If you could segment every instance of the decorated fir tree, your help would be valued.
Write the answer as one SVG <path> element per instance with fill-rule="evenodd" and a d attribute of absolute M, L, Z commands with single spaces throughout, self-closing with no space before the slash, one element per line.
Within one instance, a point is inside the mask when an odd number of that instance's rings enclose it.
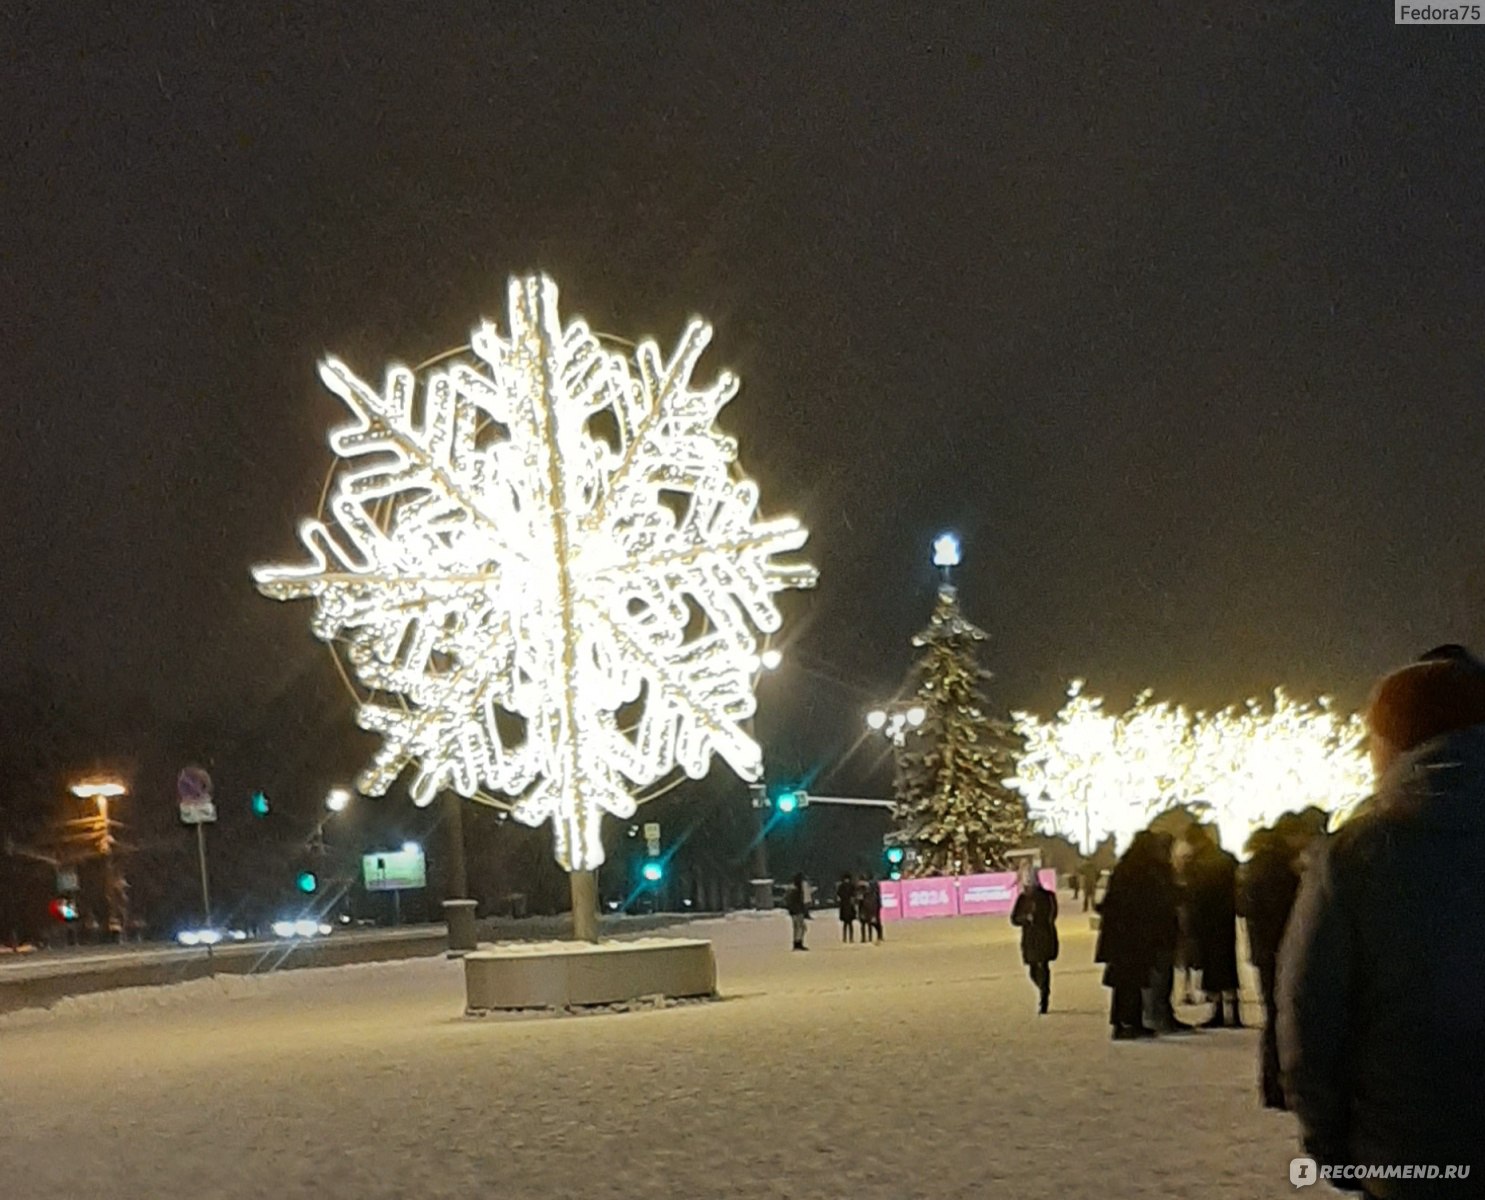
<path fill-rule="evenodd" d="M 967 874 L 1006 869 L 1008 852 L 1023 845 L 1029 829 L 1024 799 L 1004 782 L 1016 774 L 1019 740 L 1010 723 L 992 712 L 984 690 L 992 675 L 981 663 L 981 646 L 988 636 L 962 615 L 955 587 L 942 585 L 929 626 L 912 640 L 925 651 L 914 669 L 918 680 L 915 705 L 922 708 L 922 722 L 906 732 L 898 752 L 896 786 L 897 818 L 904 842 L 911 848 L 910 873 L 921 876 Z"/>

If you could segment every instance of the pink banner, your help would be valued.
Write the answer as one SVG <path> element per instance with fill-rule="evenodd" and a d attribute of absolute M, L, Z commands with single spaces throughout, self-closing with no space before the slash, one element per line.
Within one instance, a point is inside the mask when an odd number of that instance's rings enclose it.
<path fill-rule="evenodd" d="M 951 877 L 935 877 L 901 881 L 901 889 L 903 916 L 908 919 L 957 915 L 957 890 Z"/>
<path fill-rule="evenodd" d="M 957 877 L 936 877 L 881 882 L 883 921 L 951 916 L 1009 915 L 1019 891 L 1017 874 L 1012 871 Z M 1038 873 L 1043 886 L 1055 892 L 1057 880 L 1055 870 L 1046 867 Z"/>
<path fill-rule="evenodd" d="M 958 910 L 960 915 L 1008 914 L 1013 906 L 1019 891 L 1017 876 L 1009 871 L 966 876 L 958 879 Z"/>
<path fill-rule="evenodd" d="M 880 886 L 882 901 L 881 919 L 885 922 L 900 920 L 902 916 L 900 889 L 901 885 L 896 881 L 881 881 Z"/>
<path fill-rule="evenodd" d="M 1018 875 L 1013 872 L 1000 872 L 960 877 L 958 881 L 958 913 L 965 916 L 980 915 L 1009 914 L 1019 893 Z M 1051 869 L 1043 869 L 1037 873 L 1043 886 L 1055 892 L 1057 874 Z"/>

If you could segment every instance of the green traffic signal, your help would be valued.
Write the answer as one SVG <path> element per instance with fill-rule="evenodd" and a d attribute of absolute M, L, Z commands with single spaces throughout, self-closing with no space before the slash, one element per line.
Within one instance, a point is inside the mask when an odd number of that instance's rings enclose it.
<path fill-rule="evenodd" d="M 652 859 L 646 862 L 642 868 L 642 876 L 647 882 L 657 883 L 663 878 L 664 868 L 660 862 Z"/>
<path fill-rule="evenodd" d="M 797 792 L 787 790 L 779 795 L 776 802 L 776 809 L 783 814 L 790 814 L 796 811 L 799 806 L 799 797 Z"/>
<path fill-rule="evenodd" d="M 886 849 L 885 853 L 885 857 L 888 863 L 895 866 L 902 863 L 905 857 L 905 850 L 899 846 L 893 846 Z"/>
<path fill-rule="evenodd" d="M 270 803 L 265 793 L 258 791 L 253 794 L 251 801 L 251 807 L 254 817 L 264 817 L 270 813 Z"/>
<path fill-rule="evenodd" d="M 298 875 L 297 882 L 298 889 L 305 894 L 311 894 L 316 891 L 318 884 L 315 874 L 306 870 Z"/>

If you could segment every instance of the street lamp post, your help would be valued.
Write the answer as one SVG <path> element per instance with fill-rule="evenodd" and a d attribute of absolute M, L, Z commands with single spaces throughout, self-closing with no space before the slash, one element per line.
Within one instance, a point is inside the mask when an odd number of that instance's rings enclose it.
<path fill-rule="evenodd" d="M 908 732 L 921 726 L 926 719 L 927 711 L 922 704 L 894 704 L 871 710 L 866 717 L 866 724 L 870 730 L 881 733 L 899 750 L 904 744 Z"/>
<path fill-rule="evenodd" d="M 115 843 L 112 834 L 113 823 L 109 814 L 109 800 L 125 795 L 127 790 L 121 782 L 107 779 L 90 779 L 74 784 L 71 788 L 72 794 L 81 799 L 94 801 L 97 809 L 97 849 L 103 860 L 108 927 L 111 932 L 117 922 L 120 942 L 127 941 L 128 925 L 127 882 L 119 872 L 113 852 Z"/>
<path fill-rule="evenodd" d="M 771 811 L 765 786 L 760 782 L 749 786 L 750 801 L 754 816 L 754 834 L 751 851 L 751 885 L 753 908 L 770 911 L 773 907 L 773 881 L 769 869 L 766 840 Z M 782 654 L 775 648 L 766 646 L 759 657 L 759 674 L 777 670 L 782 663 Z M 754 731 L 754 719 L 749 717 L 746 728 L 751 735 Z M 755 674 L 755 694 L 757 678 Z"/>
<path fill-rule="evenodd" d="M 754 817 L 754 834 L 751 857 L 751 884 L 753 907 L 760 910 L 770 910 L 773 906 L 773 882 L 769 871 L 766 838 L 771 811 L 765 786 L 759 783 L 750 785 L 749 791 Z"/>
<path fill-rule="evenodd" d="M 468 896 L 465 842 L 462 815 L 463 799 L 451 790 L 445 798 L 450 852 L 449 895 L 442 901 L 447 927 L 449 953 L 456 956 L 477 949 L 477 934 L 475 920 L 477 902 Z M 575 929 L 583 915 L 578 910 L 575 886 L 574 911 Z M 589 898 L 596 923 L 597 900 L 596 893 Z M 597 941 L 596 924 L 590 931 L 592 936 L 583 939 Z M 596 876 L 591 875 L 596 889 Z"/>

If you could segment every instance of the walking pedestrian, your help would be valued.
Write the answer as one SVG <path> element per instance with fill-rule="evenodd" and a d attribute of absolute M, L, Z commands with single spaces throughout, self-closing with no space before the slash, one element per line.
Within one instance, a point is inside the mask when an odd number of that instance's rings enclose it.
<path fill-rule="evenodd" d="M 856 913 L 856 895 L 855 882 L 849 872 L 842 875 L 836 891 L 839 918 L 842 926 L 842 942 L 854 942 Z"/>
<path fill-rule="evenodd" d="M 1031 979 L 1039 991 L 1039 1014 L 1047 1014 L 1049 1005 L 1051 976 L 1051 963 L 1058 958 L 1059 942 L 1056 925 L 1058 907 L 1056 895 L 1041 884 L 1034 867 L 1027 863 L 1021 867 L 1020 889 L 1011 914 L 1011 923 L 1021 929 L 1021 954 Z"/>
<path fill-rule="evenodd" d="M 1191 852 L 1187 864 L 1188 895 L 1193 929 L 1199 955 L 1203 990 L 1214 1006 L 1205 1028 L 1242 1027 L 1238 995 L 1239 982 L 1236 945 L 1237 864 L 1235 858 L 1220 846 L 1206 827 L 1193 823 L 1183 836 Z"/>
<path fill-rule="evenodd" d="M 1485 668 L 1477 660 L 1457 655 L 1413 665 L 1384 677 L 1374 692 L 1366 717 L 1378 785 L 1371 802 L 1319 848 L 1305 870 L 1280 951 L 1277 972 L 1279 1049 L 1285 1097 L 1299 1120 L 1305 1150 L 1323 1166 L 1342 1169 L 1403 1164 L 1457 1164 L 1469 1170 L 1467 1182 L 1404 1178 L 1368 1179 L 1363 1185 L 1369 1195 L 1400 1200 L 1479 1194 L 1485 1151 L 1485 872 Z"/>
<path fill-rule="evenodd" d="M 806 886 L 802 874 L 796 874 L 785 895 L 785 905 L 791 919 L 794 951 L 805 951 L 809 948 L 805 944 L 806 929 L 809 918 L 809 903 Z"/>
<path fill-rule="evenodd" d="M 1146 986 L 1155 961 L 1161 905 L 1157 842 L 1148 830 L 1136 834 L 1128 850 L 1114 867 L 1098 910 L 1101 918 L 1095 960 L 1105 965 L 1103 984 L 1111 989 L 1110 1023 L 1114 1040 L 1153 1037 L 1156 1031 L 1143 1023 L 1142 990 Z"/>

